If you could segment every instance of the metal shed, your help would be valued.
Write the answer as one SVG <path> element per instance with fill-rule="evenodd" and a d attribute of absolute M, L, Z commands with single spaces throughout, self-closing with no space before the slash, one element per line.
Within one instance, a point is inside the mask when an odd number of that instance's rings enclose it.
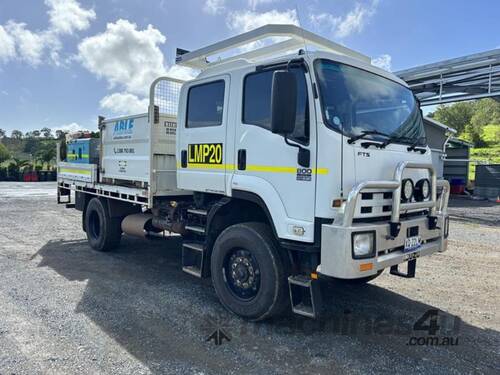
<path fill-rule="evenodd" d="M 469 168 L 470 149 L 474 145 L 469 142 L 455 138 L 450 138 L 446 146 L 446 158 L 444 162 L 444 168 L 443 177 L 451 182 L 454 179 L 463 180 L 466 184 L 468 180 Z"/>
<path fill-rule="evenodd" d="M 500 164 L 492 164 L 486 165 L 477 165 L 475 172 L 475 184 L 474 195 L 491 199 L 497 199 L 500 195 Z"/>
<path fill-rule="evenodd" d="M 456 130 L 445 125 L 429 117 L 424 117 L 424 125 L 427 141 L 432 153 L 432 161 L 439 178 L 444 176 L 444 168 L 445 146 L 450 136 L 456 133 Z"/>

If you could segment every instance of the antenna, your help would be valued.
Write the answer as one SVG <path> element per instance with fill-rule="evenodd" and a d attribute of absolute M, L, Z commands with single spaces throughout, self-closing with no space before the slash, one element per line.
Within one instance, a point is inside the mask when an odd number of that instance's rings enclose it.
<path fill-rule="evenodd" d="M 301 20 L 299 8 L 297 3 L 295 3 L 295 8 L 297 13 L 298 23 L 299 21 L 299 26 L 301 29 L 301 33 L 304 45 L 304 48 L 306 56 L 308 55 L 308 52 L 306 40 L 304 33 L 304 29 L 303 29 Z"/>

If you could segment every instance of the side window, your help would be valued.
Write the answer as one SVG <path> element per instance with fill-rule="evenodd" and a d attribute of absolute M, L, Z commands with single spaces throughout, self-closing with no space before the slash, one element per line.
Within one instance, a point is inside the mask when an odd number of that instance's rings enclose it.
<path fill-rule="evenodd" d="M 255 125 L 270 130 L 271 112 L 271 95 L 273 70 L 248 74 L 244 79 L 243 108 L 242 122 L 246 124 Z M 299 68 L 293 68 L 290 70 L 296 74 L 298 87 L 297 106 L 295 129 L 290 138 L 302 143 L 308 143 L 309 139 L 309 111 L 307 87 L 303 69 Z"/>
<path fill-rule="evenodd" d="M 191 87 L 188 92 L 186 127 L 189 128 L 196 128 L 222 125 L 225 83 L 223 80 L 220 80 Z"/>

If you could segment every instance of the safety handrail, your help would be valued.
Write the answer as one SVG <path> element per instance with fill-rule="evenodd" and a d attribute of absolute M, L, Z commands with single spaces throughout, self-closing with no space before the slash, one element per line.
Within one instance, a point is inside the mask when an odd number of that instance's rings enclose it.
<path fill-rule="evenodd" d="M 406 210 L 413 209 L 424 208 L 428 207 L 431 208 L 431 216 L 435 216 L 435 215 L 437 176 L 433 166 L 431 163 L 420 163 L 405 161 L 401 161 L 395 169 L 394 180 L 399 182 L 399 186 L 393 193 L 393 202 L 392 207 L 391 222 L 395 223 L 399 222 L 401 206 Z M 425 202 L 406 203 L 402 206 L 401 201 L 401 188 L 402 176 L 405 169 L 426 169 L 429 171 L 431 180 L 431 196 L 429 201 Z"/>
<path fill-rule="evenodd" d="M 399 222 L 401 210 L 405 211 L 414 209 L 427 208 L 431 209 L 430 215 L 435 216 L 438 203 L 437 198 L 437 187 L 443 188 L 439 201 L 438 212 L 445 213 L 448 205 L 450 186 L 447 180 L 437 180 L 436 173 L 431 163 L 419 163 L 404 161 L 398 164 L 395 170 L 394 176 L 394 180 L 366 181 L 359 183 L 353 187 L 349 194 L 344 207 L 344 212 L 341 224 L 345 227 L 351 226 L 353 221 L 358 200 L 361 192 L 366 189 L 385 189 L 393 191 L 393 198 L 391 218 L 391 222 L 395 223 Z M 431 196 L 428 201 L 405 203 L 401 203 L 401 187 L 403 172 L 406 169 L 425 169 L 429 171 L 431 182 Z"/>

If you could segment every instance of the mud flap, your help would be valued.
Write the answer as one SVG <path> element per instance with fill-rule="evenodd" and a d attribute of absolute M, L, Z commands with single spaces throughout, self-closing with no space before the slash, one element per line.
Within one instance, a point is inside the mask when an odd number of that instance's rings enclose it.
<path fill-rule="evenodd" d="M 398 266 L 400 265 L 395 265 L 390 267 L 390 274 L 401 277 L 408 278 L 415 278 L 416 264 L 417 259 L 414 259 L 407 262 L 407 271 L 406 273 L 399 271 Z"/>

